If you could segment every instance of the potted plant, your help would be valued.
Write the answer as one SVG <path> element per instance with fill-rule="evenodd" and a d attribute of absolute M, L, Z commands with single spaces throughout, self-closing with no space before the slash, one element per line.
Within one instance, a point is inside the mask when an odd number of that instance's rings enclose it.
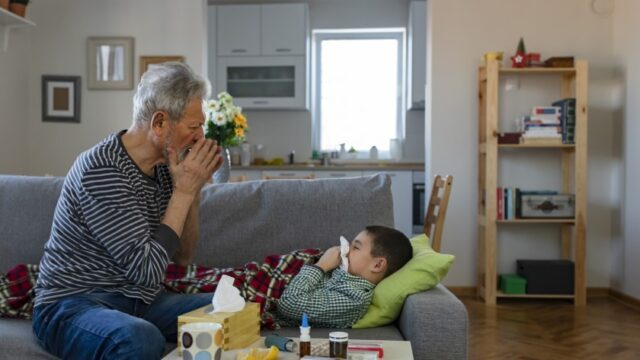
<path fill-rule="evenodd" d="M 28 5 L 29 1 L 30 0 L 10 0 L 9 6 L 9 10 L 13 13 L 19 16 L 24 17 L 25 17 L 26 13 L 26 6 Z"/>

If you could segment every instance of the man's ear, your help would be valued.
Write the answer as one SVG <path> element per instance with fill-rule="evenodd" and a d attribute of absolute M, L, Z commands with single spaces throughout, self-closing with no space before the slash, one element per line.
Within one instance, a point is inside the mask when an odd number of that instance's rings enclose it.
<path fill-rule="evenodd" d="M 382 273 L 386 272 L 387 266 L 387 259 L 383 257 L 376 257 L 378 258 L 374 258 L 374 263 L 371 271 L 374 273 L 378 273 L 382 272 Z"/>
<path fill-rule="evenodd" d="M 156 136 L 160 136 L 165 132 L 169 125 L 168 122 L 168 118 L 167 114 L 162 111 L 157 111 L 152 114 L 150 122 L 151 129 Z"/>

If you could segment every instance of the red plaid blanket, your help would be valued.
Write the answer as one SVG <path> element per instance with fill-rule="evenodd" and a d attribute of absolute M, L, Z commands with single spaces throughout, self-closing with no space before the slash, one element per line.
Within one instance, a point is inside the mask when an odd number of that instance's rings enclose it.
<path fill-rule="evenodd" d="M 214 292 L 222 275 L 228 275 L 235 279 L 234 284 L 240 291 L 245 300 L 259 303 L 261 307 L 262 321 L 263 327 L 272 329 L 277 327 L 273 315 L 276 309 L 276 302 L 290 281 L 300 270 L 303 265 L 316 262 L 323 253 L 318 249 L 304 249 L 295 251 L 282 255 L 271 255 L 266 257 L 262 263 L 251 262 L 237 268 L 209 268 L 193 264 L 185 267 L 174 264 L 168 264 L 164 285 L 167 290 L 182 293 Z M 34 289 L 38 274 L 38 265 L 30 265 L 20 264 L 10 270 L 5 274 L 0 274 L 0 317 L 6 317 L 30 319 L 33 309 Z"/>

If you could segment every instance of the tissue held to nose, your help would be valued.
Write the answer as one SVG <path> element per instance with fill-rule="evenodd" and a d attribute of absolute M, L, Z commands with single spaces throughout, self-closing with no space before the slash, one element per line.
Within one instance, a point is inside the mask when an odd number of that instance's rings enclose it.
<path fill-rule="evenodd" d="M 349 263 L 348 256 L 349 251 L 350 247 L 349 241 L 345 239 L 343 235 L 340 238 L 340 249 L 341 263 L 340 268 L 346 272 L 348 272 Z"/>

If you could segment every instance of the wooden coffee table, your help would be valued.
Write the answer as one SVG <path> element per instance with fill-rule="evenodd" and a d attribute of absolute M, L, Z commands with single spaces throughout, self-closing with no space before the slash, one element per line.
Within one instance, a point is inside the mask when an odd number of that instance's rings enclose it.
<path fill-rule="evenodd" d="M 362 340 L 350 339 L 351 341 L 359 343 L 375 343 L 382 344 L 384 351 L 384 359 L 397 360 L 413 360 L 411 344 L 409 341 Z M 283 360 L 300 360 L 299 356 L 295 353 L 284 352 L 280 351 L 278 359 Z M 239 350 L 231 350 L 223 352 L 222 357 L 223 360 L 235 360 Z M 163 360 L 175 360 L 180 359 L 177 348 L 163 358 Z M 264 338 L 262 338 L 248 347 L 264 348 Z M 312 339 L 312 346 L 324 342 L 328 342 L 328 339 Z M 293 339 L 297 341 L 299 339 L 295 338 Z"/>

